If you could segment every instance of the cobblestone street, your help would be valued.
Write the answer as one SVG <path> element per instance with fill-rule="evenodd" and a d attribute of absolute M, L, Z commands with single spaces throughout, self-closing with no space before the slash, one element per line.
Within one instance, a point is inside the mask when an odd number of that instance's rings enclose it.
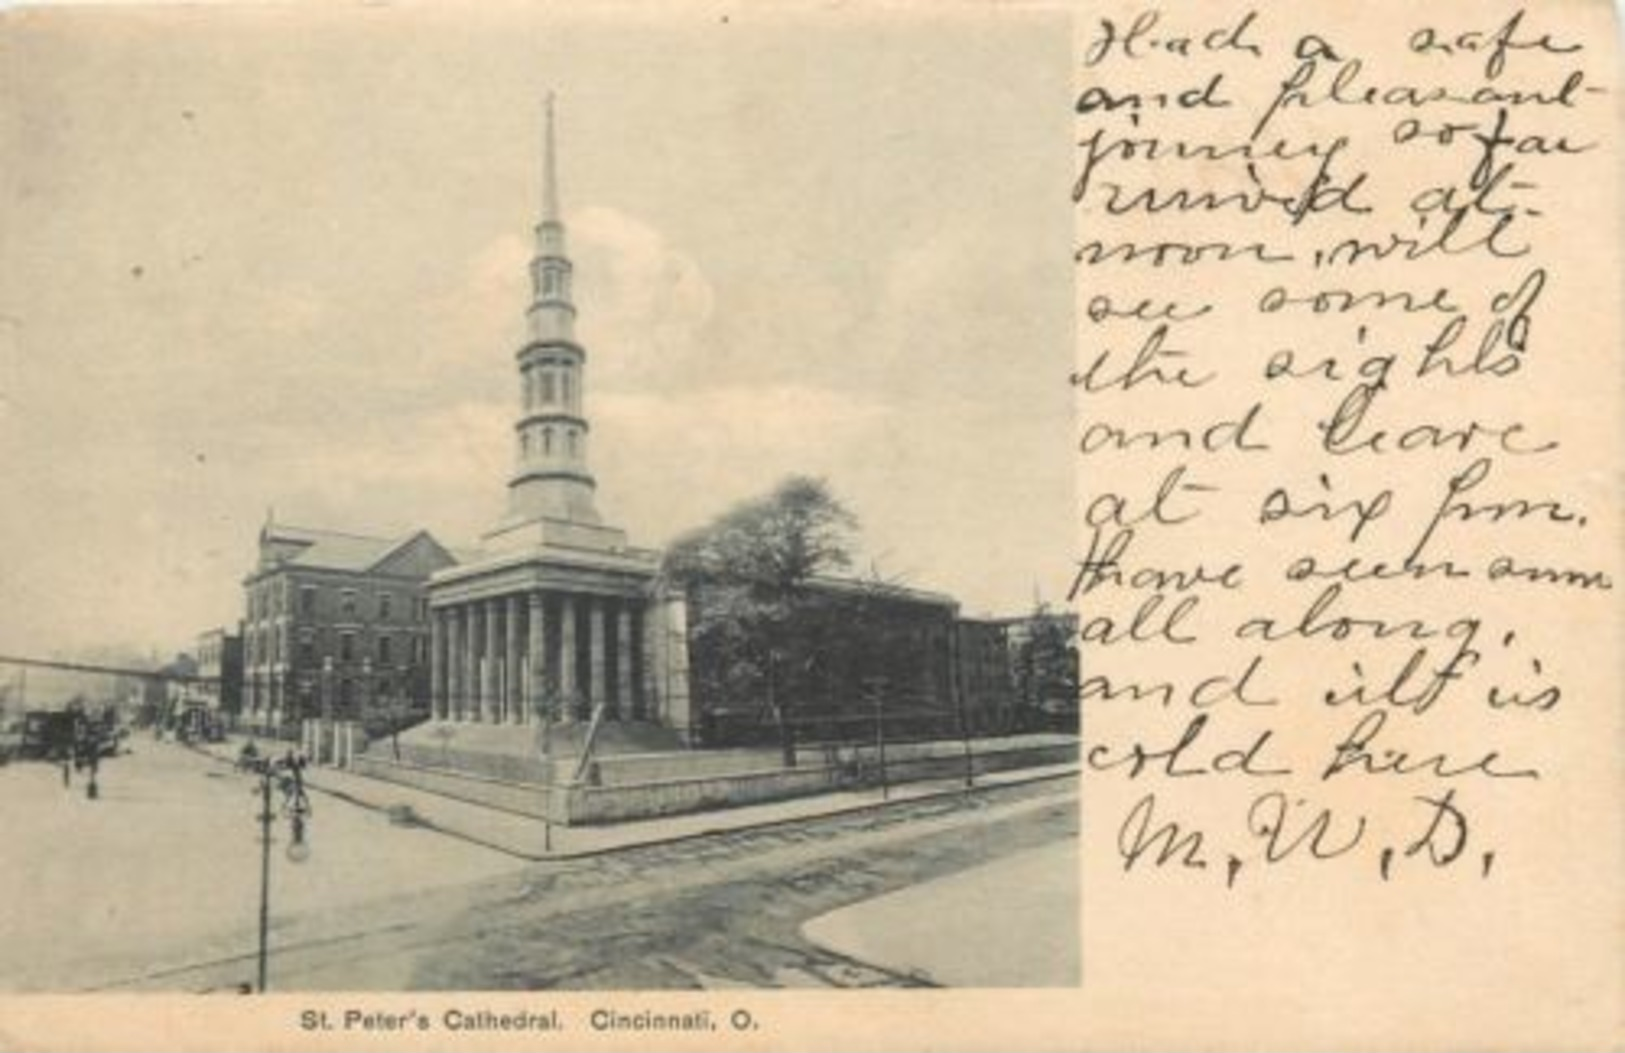
<path fill-rule="evenodd" d="M 608 861 L 601 871 L 527 878 L 526 892 L 494 925 L 476 910 L 443 926 L 448 944 L 418 960 L 410 986 L 441 989 L 546 987 L 628 989 L 725 987 L 914 986 L 933 983 L 930 976 L 900 974 L 814 945 L 801 933 L 804 923 L 828 911 L 1041 846 L 1065 843 L 1046 881 L 1076 889 L 1076 798 L 1052 786 L 1000 793 L 997 804 L 980 797 L 901 807 L 895 814 L 722 836 L 711 843 L 628 853 Z M 944 944 L 964 939 L 984 920 L 1000 916 L 1004 902 L 980 904 L 987 917 L 974 919 L 938 914 Z M 1076 959 L 1069 975 L 1034 975 L 1029 967 L 1019 968 L 1026 986 L 1076 984 Z M 1072 911 L 1045 919 L 1045 927 L 1070 933 L 1078 930 L 1076 895 L 1066 895 Z M 1033 893 L 1028 888 L 1006 888 L 1001 894 L 1012 901 Z"/>
<path fill-rule="evenodd" d="M 355 889 L 332 905 L 277 915 L 270 972 L 273 990 L 612 989 L 923 985 L 933 978 L 892 970 L 817 946 L 800 931 L 807 922 L 833 910 L 1043 846 L 1063 852 L 1048 878 L 1064 891 L 1076 888 L 1076 778 L 1070 777 L 988 788 L 969 794 L 901 802 L 889 808 L 817 818 L 528 866 L 494 853 L 476 854 L 464 863 L 489 874 L 401 892 L 398 877 L 375 880 L 369 897 Z M 134 989 L 233 990 L 252 974 L 250 917 L 244 914 L 235 938 L 177 943 L 171 953 L 105 962 L 82 985 Z M 382 817 L 331 799 L 318 804 L 331 830 L 335 813 L 355 812 L 349 822 L 377 821 L 390 836 L 422 838 L 419 871 L 436 866 L 443 846 L 479 853 L 479 849 L 421 830 L 402 830 L 382 825 Z M 1000 925 L 1000 902 L 976 918 L 945 918 L 944 941 L 962 939 L 978 925 Z M 1075 961 L 1052 976 L 1031 975 L 1030 963 L 1019 964 L 1026 985 L 1076 983 Z M 1066 894 L 1069 916 L 1046 918 L 1045 926 L 1076 931 L 1076 895 Z M 321 865 L 319 855 L 301 870 L 311 874 Z"/>
<path fill-rule="evenodd" d="M 256 944 L 260 852 L 256 780 L 189 750 L 140 735 L 129 752 L 102 763 L 99 800 L 87 800 L 82 773 L 64 788 L 59 767 L 34 760 L 0 766 L 0 831 L 4 832 L 4 860 L 0 867 L 0 988 L 9 990 L 78 989 L 192 963 L 251 954 Z M 511 858 L 430 831 L 393 824 L 386 815 L 318 796 L 310 826 L 311 858 L 298 866 L 283 859 L 288 824 L 278 822 L 272 856 L 272 941 L 300 928 L 333 931 L 369 903 L 457 890 L 522 866 Z M 239 968 L 233 984 L 252 977 Z"/>

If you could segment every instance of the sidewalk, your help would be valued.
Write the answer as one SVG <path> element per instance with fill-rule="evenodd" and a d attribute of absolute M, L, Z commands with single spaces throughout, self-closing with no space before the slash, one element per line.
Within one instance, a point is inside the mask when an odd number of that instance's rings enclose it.
<path fill-rule="evenodd" d="M 1078 893 L 1078 841 L 1072 839 L 1014 855 L 841 908 L 808 921 L 801 930 L 809 942 L 899 973 L 923 976 L 943 986 L 968 988 L 1077 987 L 1081 976 Z"/>
<path fill-rule="evenodd" d="M 842 791 L 712 811 L 587 827 L 550 826 L 541 819 L 508 812 L 333 768 L 312 766 L 306 769 L 305 782 L 312 789 L 365 808 L 411 816 L 408 822 L 521 859 L 535 861 L 591 856 L 639 846 L 673 842 L 725 832 L 888 807 L 893 804 L 964 794 L 962 779 L 929 780 L 892 786 L 884 802 L 878 788 Z M 976 787 L 1003 786 L 1064 778 L 1077 773 L 1076 763 L 978 774 Z M 231 741 L 193 746 L 224 763 L 234 763 L 240 744 Z"/>

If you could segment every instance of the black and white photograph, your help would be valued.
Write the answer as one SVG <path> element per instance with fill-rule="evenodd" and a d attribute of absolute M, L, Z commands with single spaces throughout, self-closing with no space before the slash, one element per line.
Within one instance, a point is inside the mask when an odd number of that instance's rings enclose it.
<path fill-rule="evenodd" d="M 0 279 L 0 990 L 11 992 L 629 991 L 862 988 L 1075 988 L 1079 986 L 1078 620 L 1065 594 L 1076 523 L 1068 108 L 1072 26 L 1065 11 L 684 9 L 249 6 L 21 11 L 5 16 Z"/>

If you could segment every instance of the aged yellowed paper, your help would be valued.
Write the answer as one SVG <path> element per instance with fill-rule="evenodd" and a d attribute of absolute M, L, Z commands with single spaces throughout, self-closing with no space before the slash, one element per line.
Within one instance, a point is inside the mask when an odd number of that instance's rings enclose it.
<path fill-rule="evenodd" d="M 1620 243 L 1617 25 L 1606 2 L 1381 4 L 155 5 L 17 7 L 0 14 L 0 782 L 0 1049 L 1289 1049 L 1618 1048 L 1625 1035 L 1621 809 Z"/>

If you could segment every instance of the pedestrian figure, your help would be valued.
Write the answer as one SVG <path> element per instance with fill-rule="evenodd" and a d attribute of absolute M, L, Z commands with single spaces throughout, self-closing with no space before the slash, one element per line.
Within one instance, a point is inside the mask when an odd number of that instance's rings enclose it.
<path fill-rule="evenodd" d="M 62 779 L 63 786 L 66 790 L 71 784 L 71 761 L 68 755 L 64 754 L 61 761 Z"/>

